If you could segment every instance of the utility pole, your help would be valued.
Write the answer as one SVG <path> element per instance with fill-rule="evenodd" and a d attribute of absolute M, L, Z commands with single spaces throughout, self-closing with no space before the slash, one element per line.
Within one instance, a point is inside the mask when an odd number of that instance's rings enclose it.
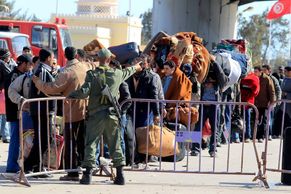
<path fill-rule="evenodd" d="M 57 0 L 56 1 L 56 18 L 58 15 L 58 5 L 59 1 Z"/>

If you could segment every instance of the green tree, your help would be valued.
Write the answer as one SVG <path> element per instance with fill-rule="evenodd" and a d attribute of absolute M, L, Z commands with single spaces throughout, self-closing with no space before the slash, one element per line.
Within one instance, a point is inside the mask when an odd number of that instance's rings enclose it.
<path fill-rule="evenodd" d="M 21 11 L 23 10 L 19 9 L 15 10 L 14 8 L 15 0 L 10 2 L 9 2 L 6 0 L 0 0 L 0 19 L 6 19 L 21 20 L 25 20 L 40 21 L 40 19 L 39 19 L 34 15 L 29 16 L 27 12 L 26 10 L 23 14 Z M 7 7 L 9 8 L 8 13 L 7 12 Z"/>
<path fill-rule="evenodd" d="M 143 24 L 142 32 L 141 43 L 144 45 L 148 43 L 152 37 L 151 35 L 152 33 L 152 10 L 150 9 L 144 13 L 140 15 L 140 18 L 142 18 L 142 26 Z"/>
<path fill-rule="evenodd" d="M 275 20 L 271 20 L 272 24 L 270 25 L 270 21 L 266 20 L 267 10 L 260 15 L 254 15 L 247 19 L 240 15 L 238 20 L 239 24 L 239 28 L 238 33 L 239 37 L 248 40 L 250 48 L 252 52 L 252 61 L 254 66 L 259 65 L 267 62 L 267 54 L 272 54 L 267 50 L 269 50 L 275 53 L 282 53 L 286 52 L 286 46 L 288 50 L 288 35 L 289 31 L 288 24 L 288 20 L 282 18 Z M 274 55 L 271 57 L 275 58 L 278 56 Z M 270 26 L 272 27 L 270 31 Z"/>

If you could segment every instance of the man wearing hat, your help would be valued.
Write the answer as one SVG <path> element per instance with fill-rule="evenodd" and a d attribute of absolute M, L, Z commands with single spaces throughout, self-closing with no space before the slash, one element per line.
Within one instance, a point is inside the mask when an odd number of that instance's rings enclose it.
<path fill-rule="evenodd" d="M 0 106 L 1 104 L 1 109 L 3 109 L 3 113 L 1 110 L 0 119 L 0 138 L 2 135 L 2 141 L 5 143 L 9 143 L 10 135 L 10 127 L 8 122 L 6 122 L 6 117 L 5 107 L 4 102 L 5 104 L 4 87 L 4 83 L 6 78 L 13 68 L 8 64 L 8 62 L 10 59 L 10 53 L 8 49 L 6 49 L 0 48 L 0 95 L 1 99 Z"/>
<path fill-rule="evenodd" d="M 114 184 L 123 185 L 125 184 L 123 173 L 123 167 L 125 164 L 125 159 L 121 149 L 120 140 L 121 140 L 119 127 L 119 118 L 118 118 L 112 102 L 106 94 L 102 93 L 107 86 L 109 87 L 109 91 L 114 98 L 118 99 L 119 88 L 121 83 L 132 75 L 137 71 L 141 71 L 141 68 L 139 64 L 121 70 L 117 68 L 111 68 L 109 65 L 112 54 L 108 49 L 102 48 L 97 54 L 100 64 L 95 70 L 88 71 L 84 83 L 79 90 L 77 90 L 69 95 L 70 98 L 76 98 L 80 99 L 89 97 L 88 112 L 88 117 L 86 123 L 85 150 L 84 160 L 82 163 L 82 167 L 86 168 L 80 181 L 81 184 L 91 184 L 92 175 L 92 171 L 95 166 L 96 160 L 96 146 L 98 145 L 101 135 L 103 135 L 105 142 L 108 146 L 110 155 L 113 161 L 113 165 L 117 171 L 117 175 L 114 181 Z"/>
<path fill-rule="evenodd" d="M 26 55 L 20 55 L 17 59 L 17 67 L 13 67 L 15 68 L 10 72 L 5 80 L 4 88 L 5 92 L 5 97 L 6 115 L 7 121 L 10 122 L 11 131 L 11 135 L 9 149 L 7 164 L 7 168 L 6 171 L 14 173 L 18 171 L 19 169 L 18 162 L 17 164 L 19 149 L 19 131 L 17 114 L 18 110 L 18 105 L 12 102 L 8 96 L 8 89 L 11 83 L 18 77 L 26 72 L 30 71 L 32 67 L 32 63 L 30 57 Z"/>
<path fill-rule="evenodd" d="M 16 65 L 13 59 L 11 59 L 11 54 L 9 50 L 7 49 L 0 48 L 0 90 L 4 88 L 4 82 L 7 76 L 13 69 Z"/>

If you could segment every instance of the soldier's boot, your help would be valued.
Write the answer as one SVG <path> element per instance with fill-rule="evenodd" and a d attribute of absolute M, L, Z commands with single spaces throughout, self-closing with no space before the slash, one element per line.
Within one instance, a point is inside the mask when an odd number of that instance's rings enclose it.
<path fill-rule="evenodd" d="M 121 185 L 125 185 L 125 181 L 123 173 L 123 166 L 120 166 L 116 167 L 116 175 L 117 173 L 115 180 L 114 179 L 114 184 Z"/>
<path fill-rule="evenodd" d="M 83 172 L 83 175 L 80 181 L 80 184 L 84 184 L 87 185 L 91 184 L 92 180 L 92 175 L 93 169 L 91 168 L 86 167 L 86 171 Z"/>

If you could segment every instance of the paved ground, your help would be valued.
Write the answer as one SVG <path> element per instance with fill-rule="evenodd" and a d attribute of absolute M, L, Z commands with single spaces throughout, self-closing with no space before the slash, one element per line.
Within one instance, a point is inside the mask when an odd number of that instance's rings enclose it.
<path fill-rule="evenodd" d="M 93 177 L 93 185 L 86 186 L 75 183 L 61 182 L 57 179 L 62 175 L 56 173 L 52 179 L 30 179 L 31 187 L 25 187 L 0 177 L 0 183 L 1 193 L 6 194 L 14 194 L 19 193 L 23 194 L 56 193 L 84 194 L 99 193 L 124 193 L 128 194 L 135 193 L 152 193 L 156 194 L 165 193 L 169 194 L 174 193 L 227 193 L 260 193 L 264 192 L 281 193 L 291 193 L 291 186 L 284 186 L 280 184 L 280 173 L 268 173 L 268 181 L 271 187 L 268 191 L 256 182 L 252 182 L 254 175 L 220 175 L 198 174 L 187 174 L 183 173 L 175 174 L 171 173 L 145 172 L 130 172 L 125 172 L 127 183 L 125 186 L 120 186 L 112 185 L 108 177 Z M 244 155 L 243 166 L 241 162 L 242 144 L 230 144 L 229 172 L 241 172 L 257 172 L 253 148 L 252 144 L 248 143 L 244 145 Z M 225 145 L 218 150 L 218 155 L 216 159 L 215 171 L 220 172 L 224 172 L 228 170 L 226 164 L 229 146 Z M 200 157 L 192 157 L 186 158 L 181 162 L 177 163 L 176 170 L 184 170 L 188 160 L 189 167 L 188 171 L 197 171 L 199 168 L 199 163 Z M 278 162 L 277 158 L 278 154 L 279 140 L 273 140 L 269 145 L 270 150 L 268 154 L 269 159 L 269 163 L 272 167 L 276 167 Z M 213 158 L 210 158 L 206 150 L 202 152 L 200 169 L 203 171 L 211 171 L 213 168 Z M 4 173 L 7 154 L 8 144 L 0 143 L 0 171 Z M 173 163 L 162 163 L 161 169 L 165 170 L 169 170 L 173 169 Z M 154 170 L 159 168 L 159 163 L 150 163 L 149 169 Z M 258 144 L 260 155 L 265 144 Z"/>

